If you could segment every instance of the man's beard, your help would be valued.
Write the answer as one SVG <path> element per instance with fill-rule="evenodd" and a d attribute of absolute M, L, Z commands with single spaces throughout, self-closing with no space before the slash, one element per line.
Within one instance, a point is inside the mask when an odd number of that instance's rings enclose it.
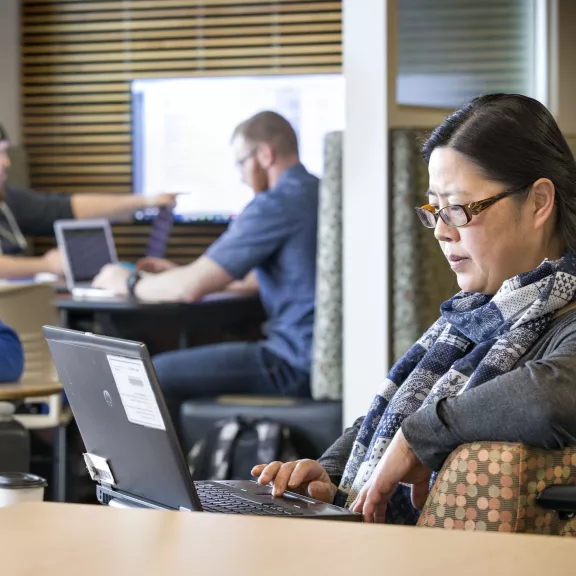
<path fill-rule="evenodd" d="M 268 190 L 269 186 L 268 176 L 266 171 L 258 164 L 256 159 L 255 161 L 256 163 L 252 175 L 252 187 L 255 193 L 259 193 Z"/>

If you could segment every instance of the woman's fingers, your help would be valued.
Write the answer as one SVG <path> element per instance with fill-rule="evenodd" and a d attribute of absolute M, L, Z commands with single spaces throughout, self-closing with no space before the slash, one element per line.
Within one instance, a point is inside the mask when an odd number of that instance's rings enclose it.
<path fill-rule="evenodd" d="M 279 461 L 275 461 L 267 465 L 261 464 L 254 467 L 251 472 L 253 476 L 258 477 L 258 482 L 263 485 L 273 483 L 273 496 L 281 496 L 286 490 L 291 477 L 292 473 L 298 462 L 290 462 L 284 463 Z"/>
<path fill-rule="evenodd" d="M 322 479 L 329 479 L 323 467 L 317 461 L 308 459 L 296 461 L 296 465 L 292 473 L 288 488 L 297 488 L 303 484 Z"/>
<path fill-rule="evenodd" d="M 422 510 L 425 504 L 428 497 L 429 491 L 429 487 L 430 477 L 427 478 L 412 485 L 411 494 L 411 498 L 413 506 L 418 510 Z"/>
<path fill-rule="evenodd" d="M 251 475 L 255 477 L 259 477 L 264 469 L 266 468 L 267 464 L 260 464 L 255 466 L 254 466 L 251 471 Z"/>
<path fill-rule="evenodd" d="M 366 485 L 360 492 L 352 504 L 350 508 L 353 512 L 359 513 L 363 512 L 364 505 L 368 489 Z"/>
<path fill-rule="evenodd" d="M 259 464 L 252 469 L 251 474 L 258 478 L 259 483 L 266 484 L 273 482 L 273 496 L 280 496 L 287 490 L 305 493 L 307 487 L 310 496 L 323 501 L 332 503 L 335 492 L 335 488 L 323 467 L 315 460 L 306 459 L 297 461 L 284 463 L 280 462 L 273 462 L 269 464 Z"/>
<path fill-rule="evenodd" d="M 328 483 L 323 481 L 314 481 L 309 484 L 307 490 L 309 496 L 317 500 L 331 504 L 333 503 L 336 491 L 336 487 L 332 483 Z"/>
<path fill-rule="evenodd" d="M 254 468 L 253 469 L 253 473 L 257 468 L 264 467 L 260 470 L 260 474 L 258 476 L 258 482 L 264 485 L 268 484 L 273 481 L 281 466 L 282 462 L 276 461 L 266 465 L 260 465 Z"/>
<path fill-rule="evenodd" d="M 353 512 L 362 513 L 364 522 L 369 523 L 376 522 L 385 523 L 386 517 L 386 510 L 388 501 L 395 487 L 388 489 L 388 487 L 379 486 L 379 483 L 375 481 L 369 481 L 362 489 L 352 504 L 350 508 Z"/>
<path fill-rule="evenodd" d="M 287 489 L 290 482 L 292 474 L 298 463 L 299 462 L 288 462 L 282 464 L 279 469 L 273 481 L 273 486 L 272 495 L 276 497 L 282 496 Z M 291 485 L 291 488 L 296 489 L 298 488 L 298 485 Z"/>
<path fill-rule="evenodd" d="M 385 523 L 386 519 L 386 512 L 388 497 L 380 493 L 375 486 L 372 486 L 367 495 L 363 510 L 364 520 L 366 523 L 368 517 L 370 522 Z"/>

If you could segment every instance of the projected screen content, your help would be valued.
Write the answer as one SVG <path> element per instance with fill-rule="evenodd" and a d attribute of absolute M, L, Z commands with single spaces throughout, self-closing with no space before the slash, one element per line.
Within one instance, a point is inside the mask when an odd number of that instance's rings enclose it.
<path fill-rule="evenodd" d="M 136 80 L 132 84 L 133 129 L 133 173 L 135 193 L 149 195 L 165 192 L 181 192 L 174 213 L 175 220 L 191 220 L 226 221 L 238 214 L 252 198 L 252 191 L 242 183 L 230 143 L 231 134 L 238 123 L 263 110 L 273 110 L 283 115 L 293 126 L 298 136 L 301 160 L 310 172 L 322 176 L 324 135 L 331 131 L 344 129 L 344 80 L 342 75 L 320 75 Z"/>

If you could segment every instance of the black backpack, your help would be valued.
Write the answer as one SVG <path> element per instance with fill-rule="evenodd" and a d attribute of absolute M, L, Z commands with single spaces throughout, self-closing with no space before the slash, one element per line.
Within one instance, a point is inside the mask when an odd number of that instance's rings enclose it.
<path fill-rule="evenodd" d="M 238 416 L 217 422 L 207 435 L 193 445 L 187 457 L 188 464 L 193 480 L 244 480 L 251 479 L 251 470 L 256 464 L 273 462 L 274 460 L 287 461 L 295 460 L 299 458 L 291 440 L 290 428 L 270 419 L 246 419 Z"/>

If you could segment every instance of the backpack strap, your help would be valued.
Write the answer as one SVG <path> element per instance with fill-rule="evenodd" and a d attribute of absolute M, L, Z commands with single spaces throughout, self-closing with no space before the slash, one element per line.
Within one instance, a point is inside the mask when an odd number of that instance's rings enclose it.
<path fill-rule="evenodd" d="M 255 420 L 253 424 L 256 430 L 258 436 L 257 459 L 257 463 L 268 463 L 278 459 L 280 457 L 282 440 L 284 432 L 282 425 L 275 421 L 267 419 Z"/>
<path fill-rule="evenodd" d="M 210 478 L 216 480 L 226 480 L 229 476 L 232 452 L 236 439 L 245 425 L 239 418 L 232 418 L 222 422 L 214 450 L 212 456 Z"/>

